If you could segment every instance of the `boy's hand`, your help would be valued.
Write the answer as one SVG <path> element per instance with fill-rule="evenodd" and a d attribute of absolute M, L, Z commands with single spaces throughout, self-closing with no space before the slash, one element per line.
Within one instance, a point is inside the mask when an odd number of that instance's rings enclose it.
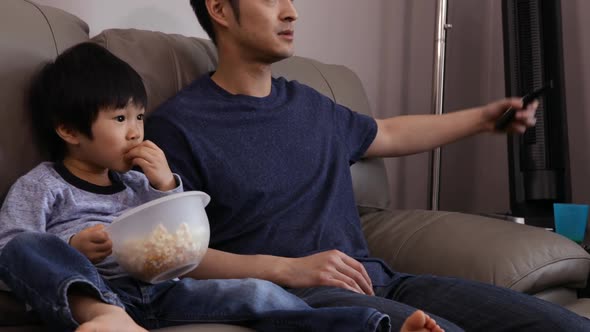
<path fill-rule="evenodd" d="M 155 188 L 162 191 L 168 191 L 174 189 L 176 186 L 176 182 L 167 162 L 166 158 L 162 150 L 152 142 L 147 140 L 128 151 L 125 157 L 135 166 L 139 166 L 148 179 L 151 185 Z"/>
<path fill-rule="evenodd" d="M 524 133 L 528 127 L 533 127 L 536 123 L 535 113 L 539 103 L 536 100 L 528 104 L 524 110 L 522 100 L 517 98 L 506 98 L 489 104 L 484 107 L 484 112 L 483 112 L 488 129 L 493 130 L 495 129 L 495 122 L 503 115 L 505 111 L 512 107 L 516 110 L 516 114 L 504 131 L 511 133 Z"/>
<path fill-rule="evenodd" d="M 70 238 L 70 245 L 86 256 L 93 264 L 99 263 L 112 253 L 112 243 L 107 232 L 104 231 L 104 225 L 94 225 L 96 226 L 89 227 L 81 231 Z"/>

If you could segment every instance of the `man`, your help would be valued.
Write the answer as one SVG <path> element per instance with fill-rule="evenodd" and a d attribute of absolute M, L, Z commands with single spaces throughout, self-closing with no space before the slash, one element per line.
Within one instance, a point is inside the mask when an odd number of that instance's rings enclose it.
<path fill-rule="evenodd" d="M 163 105 L 148 119 L 147 136 L 165 150 L 173 171 L 180 174 L 187 190 L 203 190 L 213 197 L 207 211 L 211 222 L 211 247 L 200 266 L 188 275 L 195 278 L 235 278 L 252 277 L 272 281 L 286 288 L 314 307 L 337 306 L 365 306 L 375 308 L 391 317 L 393 330 L 399 329 L 405 318 L 418 308 L 430 313 L 444 330 L 543 330 L 568 331 L 590 328 L 589 321 L 564 309 L 526 295 L 488 285 L 456 279 L 427 276 L 415 276 L 394 272 L 380 260 L 369 257 L 354 201 L 349 165 L 362 158 L 401 156 L 425 151 L 477 133 L 494 131 L 494 122 L 511 106 L 519 110 L 506 131 L 521 133 L 535 124 L 536 102 L 523 110 L 521 100 L 514 98 L 501 100 L 484 106 L 440 116 L 427 115 L 398 117 L 378 120 L 352 112 L 300 83 L 271 78 L 271 64 L 292 55 L 297 13 L 291 0 L 191 0 L 191 4 L 202 26 L 218 47 L 219 65 L 215 72 L 197 80 Z"/>

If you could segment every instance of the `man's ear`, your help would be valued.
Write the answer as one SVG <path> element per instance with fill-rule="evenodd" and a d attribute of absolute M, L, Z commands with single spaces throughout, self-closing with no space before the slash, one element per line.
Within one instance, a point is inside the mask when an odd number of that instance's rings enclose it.
<path fill-rule="evenodd" d="M 80 133 L 76 130 L 72 129 L 69 127 L 62 124 L 59 124 L 55 129 L 57 135 L 61 137 L 66 143 L 73 145 L 78 145 L 80 141 L 79 139 Z"/>
<path fill-rule="evenodd" d="M 229 0 L 205 0 L 206 6 L 212 21 L 218 24 L 223 27 L 228 27 L 230 19 L 235 19 L 232 7 L 229 3 Z"/>

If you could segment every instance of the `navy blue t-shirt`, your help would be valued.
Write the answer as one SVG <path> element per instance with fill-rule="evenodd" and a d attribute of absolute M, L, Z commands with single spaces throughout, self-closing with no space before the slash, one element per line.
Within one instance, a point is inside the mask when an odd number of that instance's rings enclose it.
<path fill-rule="evenodd" d="M 363 234 L 354 198 L 350 169 L 350 165 L 361 158 L 376 136 L 377 128 L 374 119 L 354 112 L 336 103 L 307 86 L 281 78 L 272 80 L 271 95 L 262 98 L 229 94 L 206 75 L 188 86 L 148 117 L 146 128 L 146 138 L 152 140 L 165 152 L 172 170 L 180 175 L 186 190 L 202 190 L 213 198 L 206 209 L 211 225 L 211 248 L 239 254 L 266 254 L 290 257 L 300 257 L 327 250 L 337 249 L 363 262 L 375 285 L 384 284 L 390 277 L 387 267 L 379 260 L 368 258 L 368 249 Z"/>

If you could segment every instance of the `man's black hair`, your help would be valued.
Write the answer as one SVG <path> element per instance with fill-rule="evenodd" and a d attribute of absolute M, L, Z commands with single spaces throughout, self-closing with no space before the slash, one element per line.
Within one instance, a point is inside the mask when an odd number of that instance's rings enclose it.
<path fill-rule="evenodd" d="M 77 131 L 92 139 L 91 127 L 101 110 L 125 108 L 131 101 L 135 106 L 144 108 L 148 105 L 146 91 L 141 78 L 137 72 L 128 64 L 97 44 L 86 42 L 72 47 L 57 57 L 54 62 L 45 65 L 32 82 L 29 97 L 29 106 L 35 139 L 43 155 L 53 161 L 61 161 L 66 155 L 66 144 L 57 134 L 55 130 L 59 125 L 63 125 L 70 129 Z"/>
<path fill-rule="evenodd" d="M 217 44 L 217 40 L 213 26 L 212 20 L 206 7 L 206 0 L 189 0 L 195 14 L 196 15 L 201 26 L 205 31 L 213 42 L 213 43 Z M 230 4 L 232 8 L 237 21 L 239 22 L 240 13 L 239 10 L 239 0 L 229 0 Z"/>

